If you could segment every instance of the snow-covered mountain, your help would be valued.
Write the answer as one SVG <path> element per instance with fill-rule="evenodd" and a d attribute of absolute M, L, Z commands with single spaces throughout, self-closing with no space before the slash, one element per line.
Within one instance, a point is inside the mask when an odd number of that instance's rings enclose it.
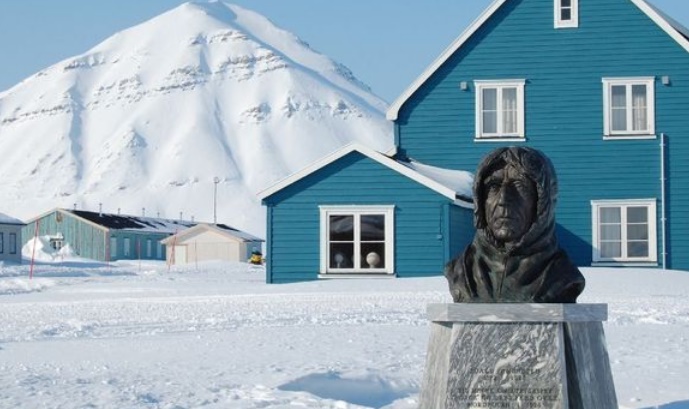
<path fill-rule="evenodd" d="M 356 141 L 385 152 L 393 148 L 391 125 L 384 118 L 385 103 L 375 95 L 344 66 L 311 49 L 308 44 L 253 11 L 220 2 L 190 2 L 134 27 L 118 33 L 85 53 L 53 65 L 0 94 L 0 211 L 26 219 L 57 206 L 95 210 L 102 202 L 104 211 L 140 214 L 145 207 L 147 215 L 191 218 L 212 221 L 214 188 L 217 176 L 218 220 L 263 236 L 264 212 L 254 194 L 347 143 Z"/>

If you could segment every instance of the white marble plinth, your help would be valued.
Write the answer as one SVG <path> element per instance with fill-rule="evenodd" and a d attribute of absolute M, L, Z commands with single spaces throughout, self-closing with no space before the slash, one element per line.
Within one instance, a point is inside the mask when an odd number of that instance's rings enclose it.
<path fill-rule="evenodd" d="M 607 305 L 565 304 L 432 304 L 428 309 L 432 325 L 420 405 L 421 409 L 501 409 L 505 408 L 564 409 L 618 408 L 602 325 L 607 318 Z"/>

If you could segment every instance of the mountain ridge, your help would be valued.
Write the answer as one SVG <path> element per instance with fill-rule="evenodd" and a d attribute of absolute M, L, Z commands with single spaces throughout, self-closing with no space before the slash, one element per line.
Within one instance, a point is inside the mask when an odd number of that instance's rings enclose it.
<path fill-rule="evenodd" d="M 358 142 L 384 152 L 393 149 L 391 125 L 384 118 L 385 103 L 376 96 L 343 65 L 315 51 L 295 35 L 280 28 L 258 13 L 230 4 L 216 1 L 208 3 L 190 2 L 109 37 L 86 52 L 54 64 L 0 94 L 0 150 L 13 153 L 0 166 L 0 172 L 12 176 L 0 181 L 1 210 L 25 219 L 54 207 L 97 209 L 102 203 L 106 212 L 125 207 L 131 215 L 143 208 L 172 218 L 180 212 L 210 221 L 215 188 L 218 196 L 218 220 L 263 236 L 265 218 L 255 193 L 350 142 Z"/>

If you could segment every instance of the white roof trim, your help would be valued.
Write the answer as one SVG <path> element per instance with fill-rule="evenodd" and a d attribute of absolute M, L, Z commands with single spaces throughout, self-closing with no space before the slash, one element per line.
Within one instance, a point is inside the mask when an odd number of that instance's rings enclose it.
<path fill-rule="evenodd" d="M 471 37 L 507 0 L 495 0 L 484 11 L 430 66 L 405 90 L 403 94 L 392 103 L 386 113 L 386 119 L 393 121 L 397 121 L 400 109 L 437 70 Z M 681 46 L 689 53 L 689 40 L 682 35 L 683 34 L 689 37 L 689 30 L 659 10 L 649 4 L 644 0 L 630 0 Z"/>
<path fill-rule="evenodd" d="M 199 223 L 197 225 L 181 231 L 174 235 L 169 236 L 161 241 L 162 244 L 170 244 L 176 241 L 182 241 L 198 231 L 207 231 L 238 242 L 248 243 L 251 242 L 263 242 L 264 240 L 250 235 L 247 233 L 240 231 L 236 231 L 244 236 L 243 237 L 233 234 L 233 232 L 207 223 Z"/>
<path fill-rule="evenodd" d="M 655 7 L 651 5 L 644 0 L 630 0 L 641 10 L 678 43 L 683 48 L 689 53 L 689 41 L 682 34 L 689 36 L 689 30 L 679 23 Z"/>
<path fill-rule="evenodd" d="M 349 154 L 356 151 L 381 164 L 425 186 L 454 201 L 456 198 L 457 192 L 429 178 L 383 154 L 360 144 L 354 143 L 346 146 L 336 151 L 307 167 L 289 176 L 281 181 L 257 194 L 258 198 L 263 200 L 311 174 Z"/>
<path fill-rule="evenodd" d="M 403 105 L 465 42 L 496 12 L 498 8 L 504 4 L 507 0 L 494 0 L 470 26 L 448 47 L 443 52 L 391 105 L 386 114 L 387 119 L 394 121 L 398 119 L 399 111 Z"/>

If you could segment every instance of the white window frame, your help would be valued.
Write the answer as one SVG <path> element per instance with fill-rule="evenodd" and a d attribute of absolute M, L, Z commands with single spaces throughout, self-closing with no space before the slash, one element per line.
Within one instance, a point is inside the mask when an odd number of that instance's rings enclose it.
<path fill-rule="evenodd" d="M 603 99 L 604 121 L 604 139 L 652 139 L 656 138 L 655 131 L 655 77 L 630 77 L 626 78 L 603 78 Z M 627 99 L 626 103 L 627 117 L 627 129 L 623 131 L 612 131 L 612 86 L 627 86 Z M 648 120 L 648 129 L 636 131 L 632 130 L 632 123 L 633 119 L 631 113 L 633 109 L 633 105 L 631 89 L 633 85 L 642 85 L 646 86 L 646 92 L 647 104 L 646 113 Z"/>
<path fill-rule="evenodd" d="M 592 243 L 593 251 L 592 258 L 594 263 L 657 263 L 657 203 L 656 199 L 631 199 L 629 200 L 595 200 L 591 201 L 592 211 Z M 626 211 L 621 212 L 621 222 L 622 230 L 621 234 L 622 250 L 622 255 L 618 258 L 603 258 L 600 254 L 599 231 L 599 219 L 600 209 L 606 207 L 618 207 L 622 208 L 635 207 L 648 207 L 648 218 L 649 240 L 648 238 L 649 252 L 648 257 L 630 257 L 626 255 L 627 250 L 626 246 L 628 242 L 627 237 L 627 215 Z"/>
<path fill-rule="evenodd" d="M 374 206 L 329 206 L 319 206 L 320 210 L 320 274 L 325 277 L 353 275 L 393 275 L 395 270 L 394 265 L 394 248 L 394 205 Z M 360 245 L 359 240 L 359 225 L 358 221 L 362 215 L 374 215 L 383 215 L 385 219 L 385 267 L 379 269 L 363 268 L 359 267 L 361 262 L 358 249 Z M 340 269 L 330 268 L 329 263 L 330 258 L 329 233 L 330 226 L 329 219 L 330 215 L 353 215 L 355 218 L 354 229 L 354 240 L 355 244 L 353 266 L 352 268 Z"/>
<path fill-rule="evenodd" d="M 563 7 L 562 0 L 554 0 L 554 28 L 577 28 L 579 25 L 579 13 L 578 0 L 571 0 L 571 18 L 567 20 L 562 19 L 562 10 L 569 7 Z"/>
<path fill-rule="evenodd" d="M 509 80 L 474 80 L 476 98 L 475 103 L 476 140 L 491 140 L 495 141 L 516 140 L 523 140 L 525 137 L 525 101 L 524 91 L 526 80 L 522 79 L 513 79 Z M 517 132 L 507 133 L 503 131 L 503 112 L 500 108 L 503 92 L 506 88 L 516 88 L 517 100 Z M 483 131 L 483 91 L 486 89 L 496 89 L 498 106 L 497 113 L 497 133 L 487 133 Z"/>

